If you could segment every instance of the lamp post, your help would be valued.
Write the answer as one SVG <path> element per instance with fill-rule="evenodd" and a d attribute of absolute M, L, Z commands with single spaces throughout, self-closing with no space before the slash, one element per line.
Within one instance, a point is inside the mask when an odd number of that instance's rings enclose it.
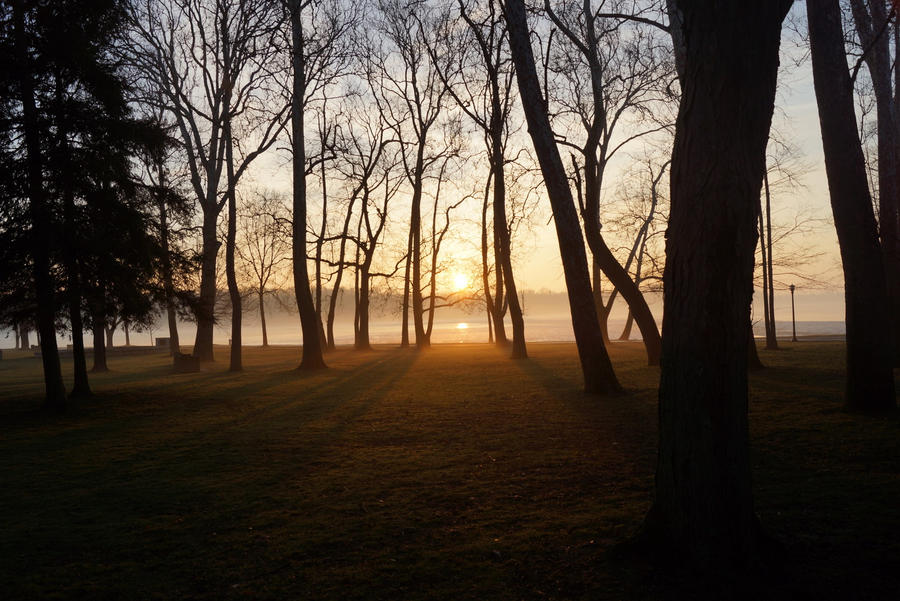
<path fill-rule="evenodd" d="M 794 303 L 794 295 L 795 287 L 792 283 L 789 288 L 791 295 L 792 319 L 792 342 L 797 342 L 796 327 L 796 323 Z"/>

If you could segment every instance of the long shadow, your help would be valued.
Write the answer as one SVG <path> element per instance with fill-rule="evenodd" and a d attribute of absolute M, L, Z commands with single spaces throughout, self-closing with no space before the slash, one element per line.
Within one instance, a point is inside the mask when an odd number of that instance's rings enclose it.
<path fill-rule="evenodd" d="M 272 388 L 289 385 L 292 380 L 299 384 L 312 377 L 332 376 L 315 385 L 299 389 L 279 400 L 265 403 L 249 411 L 242 411 L 235 417 L 224 415 L 223 419 L 204 424 L 205 428 L 176 436 L 162 436 L 150 446 L 135 450 L 127 455 L 119 454 L 94 468 L 102 473 L 112 461 L 121 466 L 122 462 L 139 463 L 150 458 L 155 462 L 167 462 L 177 458 L 187 446 L 200 448 L 217 439 L 227 437 L 229 432 L 241 433 L 246 430 L 246 425 L 268 420 L 293 427 L 321 419 L 356 400 L 363 385 L 370 393 L 375 390 L 378 394 L 366 394 L 366 403 L 361 403 L 333 429 L 335 434 L 367 411 L 369 407 L 407 373 L 419 355 L 415 352 L 393 351 L 383 353 L 377 352 L 363 364 L 337 372 L 326 371 L 311 374 L 295 370 L 274 372 L 267 378 L 251 382 L 237 389 L 229 388 L 222 391 L 233 399 L 239 399 L 247 392 L 258 394 Z M 122 429 L 120 419 L 113 422 L 80 429 L 65 434 L 83 440 L 92 440 L 102 437 L 104 432 Z M 190 397 L 188 401 L 198 401 L 197 412 L 209 410 L 212 398 Z M 137 424 L 146 417 L 138 414 L 128 420 Z M 391 374 L 389 378 L 379 380 L 378 374 Z M 142 389 L 138 396 L 153 393 Z M 310 395 L 309 400 L 304 401 L 301 396 Z"/>

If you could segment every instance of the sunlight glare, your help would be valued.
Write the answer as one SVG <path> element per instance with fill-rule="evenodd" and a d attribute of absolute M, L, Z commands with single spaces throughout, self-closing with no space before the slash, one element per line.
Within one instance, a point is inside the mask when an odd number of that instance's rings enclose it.
<path fill-rule="evenodd" d="M 468 277 L 464 274 L 460 273 L 456 273 L 453 278 L 454 286 L 454 291 L 458 292 L 465 289 L 469 287 L 469 281 Z"/>
<path fill-rule="evenodd" d="M 457 324 L 456 328 L 461 330 L 464 329 L 468 329 L 468 324 L 464 322 L 461 322 Z"/>

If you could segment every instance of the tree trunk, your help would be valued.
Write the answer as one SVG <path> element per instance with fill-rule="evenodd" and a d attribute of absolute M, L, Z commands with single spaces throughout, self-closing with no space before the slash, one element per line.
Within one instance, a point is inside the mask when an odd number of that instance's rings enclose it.
<path fill-rule="evenodd" d="M 50 268 L 51 263 L 50 250 L 52 242 L 51 217 L 43 184 L 43 162 L 39 126 L 26 39 L 24 7 L 22 0 L 18 0 L 13 3 L 14 38 L 15 50 L 18 60 L 18 67 L 15 71 L 19 79 L 19 88 L 22 104 L 23 132 L 26 147 L 27 189 L 32 230 L 31 235 L 32 266 L 37 304 L 36 316 L 38 332 L 41 339 L 41 352 L 45 389 L 44 407 L 62 411 L 65 407 L 65 392 L 56 340 L 55 323 L 55 287 Z"/>
<path fill-rule="evenodd" d="M 410 289 L 412 301 L 413 322 L 417 348 L 421 349 L 430 346 L 430 342 L 426 336 L 424 322 L 424 310 L 421 286 L 421 202 L 423 184 L 422 180 L 424 168 L 425 132 L 423 132 L 418 145 L 416 161 L 414 168 L 410 223 L 411 270 Z"/>
<path fill-rule="evenodd" d="M 608 332 L 608 321 L 609 313 L 603 299 L 602 274 L 602 269 L 597 261 L 594 258 L 591 262 L 592 288 L 593 298 L 599 322 L 604 344 L 609 344 L 610 340 Z"/>
<path fill-rule="evenodd" d="M 812 64 L 822 134 L 826 171 L 843 266 L 845 283 L 847 359 L 846 404 L 850 409 L 879 411 L 896 407 L 892 369 L 892 340 L 885 279 L 881 252 L 855 117 L 852 86 L 847 68 L 838 0 L 818 0 L 807 4 Z"/>
<path fill-rule="evenodd" d="M 509 308 L 513 331 L 512 359 L 524 359 L 528 358 L 525 340 L 524 321 L 512 268 L 511 255 L 511 238 L 506 215 L 506 196 L 502 131 L 502 123 L 494 124 L 492 167 L 495 171 L 494 180 L 494 227 L 499 248 L 500 266 L 503 272 L 506 291 L 506 296 Z M 501 111 L 497 105 L 495 113 Z"/>
<path fill-rule="evenodd" d="M 125 337 L 125 347 L 130 346 L 130 334 L 129 325 L 127 320 L 126 319 L 123 323 L 123 329 Z"/>
<path fill-rule="evenodd" d="M 299 0 L 289 0 L 288 4 L 290 12 L 292 40 L 293 93 L 291 110 L 293 153 L 292 157 L 293 179 L 293 216 L 292 239 L 293 277 L 296 298 L 300 315 L 303 342 L 302 359 L 299 369 L 320 369 L 325 367 L 315 308 L 310 290 L 308 268 L 306 256 L 307 248 L 306 230 L 307 220 L 305 169 L 304 112 L 303 101 L 305 96 L 306 86 L 305 58 L 303 44 L 303 22 L 301 12 L 302 5 Z"/>
<path fill-rule="evenodd" d="M 358 335 L 356 339 L 356 349 L 361 350 L 371 350 L 369 327 L 369 310 L 370 298 L 369 300 L 370 278 L 369 271 L 372 258 L 368 253 L 361 267 L 360 272 L 359 298 L 357 311 L 358 313 Z"/>
<path fill-rule="evenodd" d="M 592 294 L 587 260 L 579 221 L 567 176 L 555 140 L 541 91 L 532 51 L 523 0 L 507 0 L 505 13 L 510 39 L 510 47 L 516 70 L 516 75 L 529 130 L 541 168 L 551 203 L 565 276 L 572 321 L 587 392 L 600 393 L 620 392 L 621 388 L 612 367 L 603 339 Z"/>
<path fill-rule="evenodd" d="M 113 339 L 116 328 L 116 326 L 105 327 L 106 339 L 106 347 L 110 349 L 114 348 L 114 344 Z"/>
<path fill-rule="evenodd" d="M 30 335 L 29 337 L 30 332 L 29 328 L 23 326 L 21 329 L 20 338 L 21 346 L 22 350 L 30 350 Z"/>
<path fill-rule="evenodd" d="M 890 37 L 887 32 L 888 13 L 884 2 L 871 2 L 865 3 L 861 0 L 851 0 L 851 6 L 858 35 L 866 52 L 864 56 L 870 75 L 876 103 L 876 112 L 878 155 L 879 232 L 883 256 L 890 315 L 893 334 L 894 367 L 900 366 L 900 178 L 900 117 L 892 86 L 892 73 L 895 69 L 890 55 Z M 899 28 L 894 24 L 895 41 L 900 39 Z M 900 82 L 900 71 L 895 75 Z M 900 46 L 894 51 L 900 53 Z"/>
<path fill-rule="evenodd" d="M 749 323 L 749 335 L 747 361 L 748 370 L 755 371 L 764 368 L 759 356 L 752 328 L 752 319 Z"/>
<path fill-rule="evenodd" d="M 624 341 L 630 340 L 630 338 L 633 326 L 633 315 L 630 309 L 628 311 L 626 322 L 622 332 L 617 340 Z"/>
<path fill-rule="evenodd" d="M 765 227 L 766 238 L 761 240 L 761 243 L 767 247 L 767 253 L 765 269 L 767 269 L 767 276 L 768 288 L 764 291 L 768 296 L 768 320 L 771 331 L 767 338 L 766 348 L 770 350 L 778 350 L 774 304 L 773 246 L 772 241 L 771 210 L 771 199 L 767 171 L 764 175 L 764 186 L 766 205 L 766 229 Z"/>
<path fill-rule="evenodd" d="M 327 227 L 327 183 L 325 162 L 324 159 L 321 163 L 322 209 L 322 218 L 318 238 L 315 245 L 315 308 L 320 330 L 320 342 L 328 351 L 334 348 L 333 333 L 330 342 L 327 337 L 322 317 L 322 258 L 323 248 Z M 323 150 L 325 145 L 324 134 L 323 136 Z M 323 121 L 324 119 L 324 106 L 323 108 Z"/>
<path fill-rule="evenodd" d="M 157 164 L 158 173 L 159 191 L 158 203 L 160 219 L 160 237 L 162 249 L 162 276 L 169 334 L 169 346 L 171 356 L 181 352 L 178 334 L 174 287 L 171 260 L 169 235 L 168 214 L 165 198 L 165 175 L 161 159 Z"/>
<path fill-rule="evenodd" d="M 345 265 L 346 253 L 346 244 L 349 231 L 349 225 L 352 218 L 355 196 L 352 197 L 348 207 L 344 222 L 339 249 L 337 272 L 333 289 L 329 301 L 329 306 L 327 318 L 327 350 L 334 350 L 336 346 L 334 334 L 334 323 L 336 314 L 337 304 L 341 291 L 341 287 Z"/>
<path fill-rule="evenodd" d="M 92 317 L 93 325 L 92 331 L 93 335 L 93 363 L 92 372 L 108 372 L 106 348 L 104 334 L 104 325 L 105 317 L 101 311 L 95 309 Z"/>
<path fill-rule="evenodd" d="M 78 227 L 76 222 L 73 184 L 72 177 L 71 151 L 68 139 L 68 122 L 63 108 L 64 104 L 61 75 L 57 70 L 55 96 L 57 108 L 58 129 L 57 133 L 60 152 L 60 165 L 62 173 L 62 188 L 66 251 L 65 263 L 68 276 L 67 281 L 67 298 L 71 329 L 73 357 L 73 385 L 70 397 L 86 397 L 91 395 L 87 371 L 83 334 L 84 327 L 81 310 L 82 296 L 78 260 L 78 254 L 75 243 Z"/>
<path fill-rule="evenodd" d="M 259 305 L 259 312 L 261 325 L 262 335 L 262 347 L 268 347 L 267 329 L 265 312 L 264 303 L 265 293 L 261 291 L 258 295 Z"/>
<path fill-rule="evenodd" d="M 750 309 L 760 192 L 765 166 L 765 152 L 774 105 L 781 26 L 791 0 L 751 3 L 736 0 L 679 1 L 675 1 L 670 21 L 681 21 L 685 61 L 671 172 L 671 204 L 664 274 L 664 304 L 663 341 L 659 398 L 660 437 L 654 501 L 639 538 L 665 551 L 667 562 L 674 558 L 688 567 L 710 575 L 746 570 L 759 549 L 760 531 L 753 509 L 749 459 L 747 366 L 749 338 L 748 316 Z"/>
<path fill-rule="evenodd" d="M 227 186 L 226 193 L 227 197 L 228 217 L 226 240 L 226 273 L 227 285 L 232 309 L 231 322 L 231 338 L 229 371 L 236 372 L 242 371 L 242 300 L 237 281 L 235 259 L 236 233 L 237 223 L 235 179 L 231 115 L 227 112 L 224 117 L 223 132 L 225 151 Z M 224 58 L 225 64 L 229 64 L 228 44 L 225 44 Z M 225 106 L 230 105 L 230 96 L 226 94 Z M 227 39 L 227 32 L 223 32 L 223 39 Z"/>
<path fill-rule="evenodd" d="M 487 216 L 488 212 L 490 182 L 488 182 L 484 196 L 482 208 L 481 233 L 482 276 L 482 280 L 488 323 L 488 328 L 489 344 L 494 343 L 493 324 L 495 314 L 494 301 L 491 294 L 490 281 L 490 272 L 488 262 L 489 249 L 487 232 L 488 228 Z"/>
<path fill-rule="evenodd" d="M 771 314 L 769 309 L 768 282 L 768 259 L 765 241 L 765 231 L 762 204 L 760 202 L 759 225 L 760 247 L 762 275 L 762 290 L 764 321 L 764 327 L 766 343 L 766 348 L 771 349 L 770 342 L 773 335 L 773 326 L 771 322 Z"/>
<path fill-rule="evenodd" d="M 200 294 L 196 312 L 197 326 L 193 355 L 203 361 L 214 361 L 213 339 L 215 319 L 216 275 L 216 262 L 219 245 L 217 231 L 218 216 L 217 211 L 203 208 L 202 233 L 201 268 Z"/>
<path fill-rule="evenodd" d="M 409 331 L 409 309 L 410 287 L 411 260 L 412 252 L 412 231 L 410 231 L 408 237 L 408 243 L 407 252 L 404 269 L 404 287 L 402 304 L 401 309 L 401 348 L 406 348 L 410 346 Z"/>

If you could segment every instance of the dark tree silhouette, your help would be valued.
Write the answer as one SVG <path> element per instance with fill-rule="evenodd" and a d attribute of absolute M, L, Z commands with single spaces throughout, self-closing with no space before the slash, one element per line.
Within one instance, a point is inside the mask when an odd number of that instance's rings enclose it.
<path fill-rule="evenodd" d="M 595 300 L 605 337 L 608 315 L 600 287 L 600 272 L 604 274 L 626 301 L 640 329 L 650 365 L 659 364 L 660 336 L 655 319 L 637 285 L 609 248 L 601 232 L 600 198 L 606 167 L 617 151 L 630 141 L 665 128 L 670 124 L 651 123 L 626 136 L 624 141 L 612 142 L 619 123 L 628 112 L 642 112 L 646 121 L 654 106 L 664 100 L 673 76 L 671 62 L 653 35 L 654 29 L 624 31 L 626 21 L 599 17 L 589 1 L 569 6 L 561 3 L 558 15 L 548 0 L 544 0 L 544 9 L 573 48 L 560 62 L 564 77 L 571 78 L 574 97 L 566 109 L 575 114 L 584 131 L 584 142 L 580 145 L 566 142 L 580 158 L 580 165 L 573 155 L 585 236 L 593 258 Z M 581 77 L 587 77 L 587 82 L 582 84 Z"/>
<path fill-rule="evenodd" d="M 46 160 L 43 155 L 38 111 L 35 100 L 35 77 L 39 72 L 31 38 L 33 31 L 25 24 L 34 22 L 34 16 L 24 0 L 12 1 L 12 35 L 17 79 L 16 83 L 18 100 L 21 104 L 21 128 L 24 145 L 27 178 L 26 193 L 28 200 L 31 231 L 31 246 L 32 274 L 35 288 L 37 308 L 36 317 L 38 332 L 42 343 L 41 351 L 45 388 L 45 407 L 60 410 L 65 407 L 65 394 L 56 340 L 55 319 L 56 315 L 55 284 L 51 269 L 50 249 L 52 245 L 51 212 L 43 179 L 43 172 Z"/>
<path fill-rule="evenodd" d="M 813 74 L 821 128 L 826 171 L 843 266 L 846 311 L 847 371 L 845 402 L 849 408 L 861 410 L 883 410 L 897 407 L 892 370 L 892 340 L 887 300 L 887 293 L 882 256 L 865 170 L 865 164 L 855 118 L 852 87 L 846 59 L 838 0 L 818 0 L 807 5 Z"/>
<path fill-rule="evenodd" d="M 664 549 L 667 563 L 675 556 L 682 563 L 710 574 L 749 567 L 751 559 L 758 556 L 762 538 L 753 507 L 749 461 L 747 372 L 749 333 L 748 323 L 761 184 L 765 170 L 765 153 L 774 106 L 781 24 L 791 4 L 790 0 L 755 3 L 675 0 L 669 4 L 677 55 L 683 57 L 680 68 L 682 90 L 671 169 L 671 204 L 664 275 L 664 305 L 663 342 L 659 398 L 660 436 L 654 501 L 641 534 L 643 541 Z"/>
<path fill-rule="evenodd" d="M 507 0 L 504 9 L 518 84 L 529 129 L 551 203 L 564 271 L 573 326 L 587 392 L 598 393 L 620 392 L 621 388 L 613 370 L 603 338 L 594 302 L 581 228 L 566 174 L 548 117 L 546 102 L 542 94 L 531 45 L 523 0 Z"/>
<path fill-rule="evenodd" d="M 884 0 L 851 0 L 850 5 L 852 10 L 854 25 L 864 52 L 862 57 L 868 69 L 876 102 L 876 113 L 879 229 L 889 302 L 889 315 L 893 330 L 894 366 L 900 366 L 900 118 L 898 112 L 896 95 L 900 81 L 896 81 L 896 53 L 900 52 L 900 48 L 897 44 L 897 6 L 895 2 L 888 13 Z M 891 57 L 891 37 L 888 30 L 893 18 L 895 57 Z"/>

